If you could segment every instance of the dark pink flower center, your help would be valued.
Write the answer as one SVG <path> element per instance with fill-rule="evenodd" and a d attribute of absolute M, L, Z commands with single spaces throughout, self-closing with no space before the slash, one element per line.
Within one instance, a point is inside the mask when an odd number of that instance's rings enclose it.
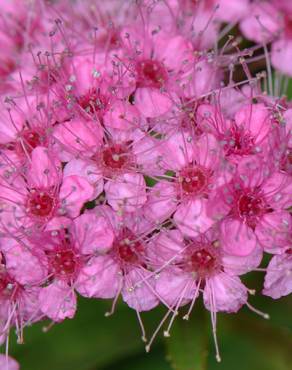
<path fill-rule="evenodd" d="M 19 150 L 23 152 L 23 151 L 26 152 L 31 153 L 31 151 L 42 143 L 41 137 L 39 133 L 35 131 L 30 129 L 26 129 L 21 133 L 20 137 L 22 140 L 21 144 L 20 142 L 19 145 Z"/>
<path fill-rule="evenodd" d="M 114 249 L 120 261 L 125 262 L 131 264 L 135 264 L 140 263 L 144 252 L 144 246 L 137 238 L 129 229 L 125 228 L 119 235 L 116 239 L 114 243 Z"/>
<path fill-rule="evenodd" d="M 78 265 L 78 259 L 74 251 L 70 249 L 62 249 L 64 250 L 59 250 L 54 254 L 50 256 L 52 269 L 55 275 L 67 276 L 70 275 L 70 276 L 74 274 Z"/>
<path fill-rule="evenodd" d="M 129 163 L 129 156 L 128 149 L 126 145 L 119 144 L 115 144 L 105 148 L 102 153 L 102 161 L 105 166 L 108 167 L 113 170 L 116 170 L 125 168 Z"/>
<path fill-rule="evenodd" d="M 100 90 L 96 88 L 92 88 L 87 91 L 87 93 L 78 97 L 77 100 L 78 103 L 81 107 L 83 109 L 88 113 L 92 114 L 104 112 L 108 104 L 108 98 L 100 92 Z"/>
<path fill-rule="evenodd" d="M 285 25 L 284 32 L 286 37 L 290 39 L 292 38 L 292 17 L 290 16 L 285 15 L 284 20 Z"/>
<path fill-rule="evenodd" d="M 29 195 L 28 202 L 27 206 L 30 213 L 35 216 L 42 217 L 46 217 L 51 215 L 55 207 L 56 203 L 54 196 L 49 192 L 47 191 L 43 191 L 36 189 L 32 189 Z"/>
<path fill-rule="evenodd" d="M 211 177 L 210 171 L 202 167 L 196 166 L 197 167 L 186 168 L 181 171 L 178 178 L 180 183 L 181 189 L 184 194 L 197 195 L 203 193 L 206 189 L 209 183 L 210 175 Z"/>
<path fill-rule="evenodd" d="M 195 245 L 190 247 L 190 254 L 187 258 L 185 268 L 188 271 L 193 273 L 200 278 L 204 279 L 213 275 L 219 272 L 221 268 L 220 256 L 217 250 L 211 245 Z"/>
<path fill-rule="evenodd" d="M 243 155 L 252 154 L 254 146 L 254 138 L 247 132 L 242 128 L 240 128 L 234 125 L 225 135 L 224 139 L 226 142 L 225 149 L 228 155 L 234 154 L 239 155 Z"/>
<path fill-rule="evenodd" d="M 280 165 L 282 170 L 288 173 L 288 174 L 292 174 L 292 149 L 290 148 L 289 147 L 286 151 L 286 153 L 282 156 Z"/>
<path fill-rule="evenodd" d="M 160 88 L 164 85 L 167 80 L 167 72 L 164 66 L 161 62 L 149 59 L 138 62 L 136 67 L 137 77 L 137 87 L 143 87 Z"/>
<path fill-rule="evenodd" d="M 11 59 L 7 58 L 6 60 L 2 61 L 2 63 L 0 65 L 0 75 L 3 79 L 4 78 L 6 77 L 16 69 L 16 65 L 12 58 Z"/>
<path fill-rule="evenodd" d="M 247 192 L 239 195 L 237 201 L 237 211 L 240 218 L 244 220 L 250 228 L 254 228 L 259 221 L 262 216 L 269 211 L 269 209 L 264 199 L 259 194 L 251 192 Z"/>
<path fill-rule="evenodd" d="M 197 101 L 194 101 L 185 99 L 185 106 L 182 107 L 183 114 L 182 117 L 182 126 L 187 128 L 191 130 L 194 134 L 200 136 L 203 132 L 203 130 L 199 127 L 197 118 L 196 117 L 196 113 L 198 105 Z"/>
<path fill-rule="evenodd" d="M 5 264 L 1 263 L 0 264 L 0 298 L 2 298 L 6 299 L 16 295 L 17 294 L 18 286 L 15 282 L 9 275 L 6 270 L 6 268 Z M 3 260 L 3 256 L 1 259 Z"/>

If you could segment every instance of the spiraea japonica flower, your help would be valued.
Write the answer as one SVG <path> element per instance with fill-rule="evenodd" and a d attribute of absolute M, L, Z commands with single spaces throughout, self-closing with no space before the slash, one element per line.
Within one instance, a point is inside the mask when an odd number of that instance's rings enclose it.
<path fill-rule="evenodd" d="M 169 336 L 176 316 L 186 319 L 196 314 L 193 308 L 201 296 L 205 310 L 210 312 L 217 360 L 220 361 L 216 324 L 220 312 L 236 313 L 244 306 L 264 317 L 269 317 L 250 304 L 254 289 L 244 278 L 256 271 L 264 271 L 263 294 L 276 299 L 292 293 L 291 231 L 292 183 L 292 125 L 291 104 L 285 96 L 288 79 L 281 74 L 291 75 L 291 4 L 287 1 L 229 1 L 223 0 L 111 1 L 0 1 L 0 127 L 0 341 L 8 345 L 10 328 L 15 328 L 19 344 L 23 342 L 23 329 L 35 322 L 48 319 L 55 323 L 74 318 L 79 294 L 88 299 L 113 300 L 107 315 L 113 314 L 120 301 L 136 313 L 147 351 L 164 324 L 164 335 Z M 163 306 L 168 311 L 149 340 L 141 316 L 158 306 Z M 0 369 L 15 370 L 19 365 L 7 355 L 0 359 Z M 254 42 L 241 50 L 241 35 Z M 258 71 L 258 61 L 264 71 Z M 276 69 L 274 78 L 271 67 Z"/>

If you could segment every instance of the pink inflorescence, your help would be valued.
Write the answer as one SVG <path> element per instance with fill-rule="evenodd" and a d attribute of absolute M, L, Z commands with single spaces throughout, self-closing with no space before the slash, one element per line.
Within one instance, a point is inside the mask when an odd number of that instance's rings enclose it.
<path fill-rule="evenodd" d="M 23 341 L 23 328 L 39 320 L 47 319 L 58 322 L 75 316 L 78 294 L 88 298 L 114 300 L 109 314 L 113 313 L 119 297 L 137 313 L 148 351 L 158 330 L 147 340 L 140 314 L 162 304 L 168 310 L 158 329 L 169 319 L 164 335 L 168 337 L 173 322 L 182 306 L 190 306 L 183 318 L 188 319 L 197 299 L 201 294 L 205 306 L 211 313 L 217 360 L 220 361 L 215 325 L 217 312 L 236 312 L 244 305 L 267 318 L 250 304 L 248 295 L 255 292 L 241 281 L 241 276 L 256 270 L 265 271 L 263 294 L 275 299 L 292 293 L 292 221 L 290 212 L 292 204 L 292 106 L 282 95 L 286 85 L 284 73 L 291 75 L 292 39 L 292 7 L 289 0 L 264 2 L 260 1 L 227 0 L 107 1 L 102 3 L 87 1 L 0 1 L 0 80 L 0 340 L 6 342 L 11 327 L 15 327 L 19 343 Z M 249 49 L 240 50 L 240 40 L 228 35 L 230 22 L 239 24 L 240 33 L 254 42 Z M 267 73 L 252 70 L 253 61 L 262 61 Z M 260 266 L 264 254 L 272 256 L 267 267 Z M 17 365 L 6 355 L 6 368 L 16 369 Z M 276 79 L 272 80 L 271 67 L 278 69 Z"/>

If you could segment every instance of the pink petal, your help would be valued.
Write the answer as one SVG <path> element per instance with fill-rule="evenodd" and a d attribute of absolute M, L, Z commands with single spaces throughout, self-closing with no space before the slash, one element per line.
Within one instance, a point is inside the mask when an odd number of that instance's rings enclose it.
<path fill-rule="evenodd" d="M 81 295 L 86 297 L 107 298 L 114 298 L 118 292 L 121 286 L 122 282 L 121 283 L 122 276 L 120 273 L 120 269 L 119 265 L 115 262 L 111 256 L 108 255 L 104 256 L 100 256 L 92 258 L 85 267 L 83 267 L 79 274 L 75 284 L 77 290 Z"/>
<path fill-rule="evenodd" d="M 176 36 L 172 38 L 163 39 L 163 38 L 157 40 L 157 52 L 159 59 L 163 61 L 167 68 L 172 70 L 179 71 L 188 68 L 194 60 L 193 52 L 191 43 L 187 42 L 182 36 Z"/>
<path fill-rule="evenodd" d="M 111 105 L 110 109 L 105 114 L 103 118 L 103 123 L 104 121 L 105 126 L 121 130 L 130 130 L 135 128 L 140 127 L 141 116 L 139 112 L 136 107 L 129 103 L 120 101 L 118 101 Z"/>
<path fill-rule="evenodd" d="M 74 217 L 78 216 L 81 209 L 84 204 L 91 199 L 94 191 L 93 187 L 84 178 L 77 176 L 69 176 L 64 179 L 60 191 L 60 199 L 62 203 L 61 206 L 62 206 L 61 211 L 69 216 Z"/>
<path fill-rule="evenodd" d="M 29 250 L 28 246 L 17 244 L 15 241 L 12 246 L 8 247 L 5 251 L 6 267 L 8 272 L 12 276 L 21 284 L 41 284 L 45 279 L 47 275 L 46 259 L 44 255 L 42 260 L 40 260 L 41 253 L 38 255 Z"/>
<path fill-rule="evenodd" d="M 258 144 L 264 139 L 271 129 L 270 114 L 268 108 L 263 104 L 251 104 L 242 108 L 236 113 L 235 118 L 236 125 L 239 127 L 246 127 L 251 133 L 255 139 L 255 143 Z"/>
<path fill-rule="evenodd" d="M 219 18 L 221 20 L 227 23 L 228 22 L 235 22 L 239 20 L 247 14 L 250 8 L 249 5 L 250 5 L 249 0 L 220 0 L 215 2 L 218 3 L 219 7 L 216 11 L 215 16 Z"/>
<path fill-rule="evenodd" d="M 266 252 L 271 253 L 280 253 L 283 251 L 283 247 L 285 247 L 289 244 L 289 240 L 291 236 L 292 221 L 290 213 L 286 211 L 275 211 L 264 215 L 261 221 L 257 226 L 255 230 L 255 233 L 260 243 Z"/>
<path fill-rule="evenodd" d="M 236 276 L 229 276 L 223 272 L 207 280 L 203 295 L 205 307 L 209 310 L 215 312 L 223 311 L 228 312 L 237 312 L 247 301 L 248 296 L 246 287 L 241 283 L 240 279 Z"/>
<path fill-rule="evenodd" d="M 262 260 L 263 254 L 263 250 L 261 246 L 256 246 L 253 251 L 249 254 L 245 256 L 232 255 L 226 254 L 222 257 L 222 263 L 225 272 L 231 275 L 240 275 L 244 274 L 253 270 L 259 266 Z"/>
<path fill-rule="evenodd" d="M 178 230 L 174 229 L 175 230 L 170 230 L 161 232 L 148 244 L 147 251 L 147 255 L 152 263 L 155 267 L 164 265 L 167 262 L 172 261 L 173 264 L 181 262 L 184 257 L 182 252 L 185 246 L 183 242 L 183 236 Z"/>
<path fill-rule="evenodd" d="M 154 278 L 153 277 L 144 282 L 139 282 L 143 279 L 151 275 L 152 273 L 148 271 L 144 271 L 139 268 L 133 269 L 125 275 L 124 280 L 125 281 L 124 286 L 122 290 L 122 295 L 123 299 L 128 305 L 130 307 L 140 312 L 143 311 L 147 311 L 152 309 L 158 305 L 159 301 L 155 292 Z M 136 287 L 133 290 L 132 287 L 137 283 L 139 283 Z"/>
<path fill-rule="evenodd" d="M 162 158 L 162 166 L 166 169 L 176 169 L 174 170 L 180 169 L 188 165 L 192 162 L 194 154 L 194 146 L 192 140 L 192 135 L 187 131 L 171 133 L 164 143 L 160 146 L 160 150 Z"/>
<path fill-rule="evenodd" d="M 222 156 L 220 145 L 214 136 L 210 134 L 205 134 L 198 139 L 195 144 L 194 155 L 194 160 L 199 164 L 207 168 L 215 168 L 219 161 Z"/>
<path fill-rule="evenodd" d="M 137 208 L 141 208 L 147 199 L 146 194 L 146 186 L 144 178 L 141 174 L 135 173 L 127 173 L 118 176 L 113 180 L 108 181 L 105 185 L 105 191 L 108 202 L 113 208 L 115 211 L 122 210 L 126 212 L 135 212 Z"/>
<path fill-rule="evenodd" d="M 268 266 L 267 271 L 265 278 L 263 294 L 264 294 L 273 298 L 276 299 L 289 294 L 292 292 L 292 255 L 288 254 L 284 254 L 280 255 L 277 255 L 272 258 Z"/>
<path fill-rule="evenodd" d="M 262 188 L 271 207 L 278 210 L 280 209 L 287 208 L 292 205 L 292 196 L 291 198 L 292 190 L 292 185 L 291 176 L 287 175 L 283 173 L 273 173 L 267 180 L 264 184 Z"/>
<path fill-rule="evenodd" d="M 172 106 L 172 102 L 170 98 L 165 94 L 161 93 L 159 90 L 150 88 L 138 88 L 135 93 L 135 105 L 143 116 L 152 118 L 157 117 L 169 111 Z"/>
<path fill-rule="evenodd" d="M 289 75 L 287 76 L 292 76 L 292 67 L 291 63 L 292 55 L 292 40 L 288 39 L 279 39 L 272 44 L 271 59 L 272 64 L 273 66 L 284 74 Z"/>
<path fill-rule="evenodd" d="M 16 360 L 15 360 L 11 357 L 7 356 L 3 354 L 0 354 L 0 369 L 5 370 L 19 370 L 20 368 L 20 367 Z"/>
<path fill-rule="evenodd" d="M 240 24 L 240 29 L 245 37 L 258 43 L 266 42 L 271 40 L 280 30 L 281 24 L 281 19 L 274 6 L 268 2 L 261 2 L 258 4 L 254 4 L 247 16 Z"/>
<path fill-rule="evenodd" d="M 66 159 L 71 158 L 82 153 L 83 156 L 92 156 L 96 152 L 97 148 L 101 145 L 103 134 L 102 130 L 98 122 L 94 121 L 87 121 L 79 119 L 76 119 L 60 124 L 55 128 L 53 134 L 55 138 L 59 148 L 67 154 L 66 158 L 65 156 L 60 159 Z"/>
<path fill-rule="evenodd" d="M 253 252 L 257 244 L 257 240 L 255 235 L 252 229 L 251 229 L 245 224 L 235 219 L 226 219 L 220 224 L 221 236 L 221 244 L 224 251 L 232 255 L 239 256 L 246 256 Z"/>
<path fill-rule="evenodd" d="M 94 213 L 86 213 L 76 218 L 74 221 L 73 234 L 74 232 L 75 239 L 78 243 L 81 253 L 86 254 L 93 254 L 97 252 L 101 253 L 105 253 L 111 248 L 114 238 L 114 234 L 111 226 L 105 217 L 98 216 Z"/>
<path fill-rule="evenodd" d="M 191 301 L 195 294 L 196 288 L 195 278 L 194 280 L 189 274 L 185 273 L 178 269 L 174 268 L 170 268 L 164 270 L 160 273 L 156 283 L 156 289 L 158 294 L 169 306 L 174 307 L 178 304 L 179 300 L 181 301 L 180 306 L 184 305 Z"/>
<path fill-rule="evenodd" d="M 63 175 L 64 177 L 76 175 L 85 179 L 94 187 L 93 199 L 97 198 L 103 190 L 103 177 L 102 173 L 98 167 L 93 163 L 89 161 L 78 159 L 74 159 L 67 163 L 64 169 Z"/>
<path fill-rule="evenodd" d="M 39 296 L 40 308 L 43 313 L 47 316 L 54 321 L 58 322 L 63 320 L 66 318 L 73 318 L 75 314 L 77 302 L 76 300 L 76 296 L 72 288 L 65 282 L 56 279 L 53 283 L 46 287 L 41 289 Z"/>
<path fill-rule="evenodd" d="M 32 151 L 31 156 L 31 167 L 28 176 L 29 182 L 31 187 L 42 188 L 46 189 L 57 185 L 60 179 L 60 174 L 61 164 L 53 155 L 49 153 L 48 149 L 44 147 L 37 147 Z"/>
<path fill-rule="evenodd" d="M 145 216 L 148 220 L 155 222 L 160 223 L 166 220 L 175 210 L 177 206 L 177 201 L 176 199 L 177 193 L 174 185 L 169 182 L 159 182 L 152 187 L 149 192 L 147 201 L 144 206 L 143 209 Z"/>
<path fill-rule="evenodd" d="M 216 221 L 208 216 L 208 201 L 201 199 L 197 199 L 180 205 L 174 215 L 174 220 L 179 230 L 184 234 L 191 237 L 195 237 L 204 232 L 208 230 Z"/>

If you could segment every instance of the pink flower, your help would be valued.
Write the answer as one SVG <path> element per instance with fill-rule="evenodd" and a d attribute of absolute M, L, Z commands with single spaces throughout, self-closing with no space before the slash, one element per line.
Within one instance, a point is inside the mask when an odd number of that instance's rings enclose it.
<path fill-rule="evenodd" d="M 161 164 L 166 170 L 171 171 L 173 181 L 158 184 L 152 189 L 148 202 L 145 206 L 146 217 L 163 221 L 163 216 L 166 217 L 175 211 L 173 218 L 176 225 L 185 235 L 194 237 L 207 230 L 217 221 L 216 217 L 209 217 L 210 200 L 216 193 L 217 189 L 222 186 L 231 179 L 232 175 L 228 167 L 224 168 L 224 164 L 220 159 L 222 151 L 219 143 L 213 135 L 208 134 L 202 135 L 199 139 L 195 140 L 187 131 L 170 135 L 161 148 L 162 156 Z M 162 193 L 159 189 L 164 189 Z M 163 205 L 163 211 L 160 210 Z"/>
<path fill-rule="evenodd" d="M 95 279 L 91 279 L 87 273 L 88 268 L 92 268 L 99 269 L 95 263 L 96 255 L 105 253 L 112 247 L 113 235 L 110 226 L 105 217 L 99 216 L 94 213 L 87 213 L 78 217 L 67 226 L 67 236 L 63 229 L 57 230 L 54 228 L 50 233 L 44 233 L 43 237 L 42 256 L 42 262 L 47 271 L 47 283 L 42 288 L 39 295 L 40 308 L 43 313 L 54 321 L 60 321 L 66 318 L 72 318 L 76 310 L 76 295 L 74 290 L 78 290 L 81 294 L 88 289 L 90 290 L 95 289 Z M 34 245 L 39 240 L 35 239 Z M 36 244 L 33 249 L 36 250 L 37 246 Z"/>
<path fill-rule="evenodd" d="M 79 215 L 80 210 L 85 202 L 92 198 L 93 190 L 92 186 L 80 176 L 62 176 L 61 165 L 53 154 L 43 147 L 37 147 L 32 151 L 31 156 L 30 168 L 26 170 L 26 172 L 11 176 L 11 175 L 1 180 L 1 198 L 5 206 L 4 212 L 2 214 L 2 224 L 1 229 L 6 233 L 24 230 L 28 233 L 29 228 L 36 226 L 45 228 L 48 223 L 56 217 L 64 216 L 75 217 Z"/>
<path fill-rule="evenodd" d="M 79 286 L 78 289 L 81 294 L 86 296 L 99 298 L 116 298 L 121 294 L 124 300 L 127 304 L 138 312 L 142 311 L 149 310 L 158 305 L 159 302 L 154 288 L 155 282 L 154 278 L 151 278 L 151 272 L 147 270 L 147 242 L 146 235 L 153 230 L 139 230 L 140 222 L 136 222 L 132 215 L 125 216 L 120 219 L 110 208 L 105 208 L 100 211 L 105 214 L 111 222 L 112 231 L 114 235 L 112 247 L 106 255 L 94 257 L 91 264 L 86 267 L 83 275 L 79 277 L 78 282 Z M 93 289 L 85 284 L 89 279 L 93 281 Z M 146 278 L 146 283 L 140 283 L 137 287 L 133 288 L 137 282 Z M 115 299 L 113 309 L 115 304 Z"/>
<path fill-rule="evenodd" d="M 134 61 L 132 74 L 133 72 L 136 82 L 136 88 L 134 97 L 135 105 L 144 117 L 156 117 L 165 114 L 170 110 L 175 93 L 180 90 L 180 86 L 190 73 L 194 59 L 191 44 L 181 36 L 167 37 L 164 35 L 154 35 L 148 36 L 134 29 L 127 30 L 129 40 L 130 48 L 129 52 L 133 54 Z M 133 49 L 135 43 L 139 53 L 135 53 Z"/>
<path fill-rule="evenodd" d="M 1 342 L 5 341 L 11 327 L 16 325 L 16 330 L 19 342 L 23 342 L 23 329 L 26 325 L 39 320 L 42 316 L 39 310 L 38 294 L 40 290 L 39 286 L 45 278 L 45 272 L 37 255 L 33 254 L 27 247 L 28 243 L 23 239 L 20 244 L 15 239 L 1 238 L 0 245 L 0 283 L 1 281 L 0 298 L 1 306 L 0 315 L 1 329 L 0 327 Z"/>
<path fill-rule="evenodd" d="M 216 313 L 220 311 L 229 312 L 237 312 L 247 301 L 248 290 L 241 282 L 238 275 L 245 273 L 255 268 L 261 261 L 262 254 L 259 250 L 252 258 L 248 257 L 236 257 L 225 254 L 223 246 L 218 239 L 219 235 L 215 230 L 210 230 L 205 234 L 201 234 L 197 238 L 184 242 L 177 231 L 171 230 L 161 234 L 153 241 L 152 247 L 161 260 L 155 264 L 157 278 L 156 289 L 160 297 L 172 308 L 174 313 L 166 330 L 163 335 L 168 336 L 175 316 L 176 316 L 180 307 L 187 304 L 190 304 L 189 310 L 183 319 L 188 319 L 201 290 L 202 292 L 205 307 L 211 311 L 213 331 L 216 349 L 216 357 L 220 362 L 220 357 L 217 343 L 216 332 Z"/>
<path fill-rule="evenodd" d="M 224 249 L 229 253 L 237 255 L 247 255 L 253 251 L 257 244 L 259 242 L 266 251 L 271 251 L 280 247 L 286 244 L 291 221 L 289 212 L 285 210 L 291 203 L 290 195 L 291 189 L 291 181 L 289 176 L 275 172 L 270 172 L 268 167 L 261 160 L 250 157 L 241 162 L 234 180 L 226 188 L 221 191 L 221 198 L 216 199 L 217 202 L 225 203 L 230 210 L 229 214 L 221 223 L 221 241 Z"/>
<path fill-rule="evenodd" d="M 199 123 L 199 127 L 213 133 L 221 143 L 227 157 L 233 162 L 238 163 L 243 158 L 248 155 L 257 154 L 261 153 L 270 149 L 270 140 L 275 130 L 272 124 L 272 119 L 268 107 L 261 103 L 257 104 L 251 104 L 245 105 L 239 108 L 231 119 L 225 118 L 223 113 L 218 108 L 211 105 L 202 105 L 198 107 L 197 116 Z"/>
<path fill-rule="evenodd" d="M 71 177 L 76 176 L 80 177 L 95 189 L 91 199 L 96 198 L 104 189 L 107 200 L 115 210 L 122 210 L 128 212 L 133 212 L 136 207 L 141 208 L 146 201 L 146 185 L 143 173 L 151 175 L 161 172 L 159 168 L 159 150 L 160 142 L 150 136 L 145 136 L 143 132 L 139 130 L 131 131 L 117 130 L 113 129 L 111 137 L 108 135 L 103 135 L 101 129 L 96 122 L 90 121 L 83 122 L 79 121 L 68 122 L 57 127 L 54 135 L 58 140 L 58 146 L 62 151 L 61 157 L 64 160 L 73 159 L 65 166 L 64 173 L 65 177 Z"/>

